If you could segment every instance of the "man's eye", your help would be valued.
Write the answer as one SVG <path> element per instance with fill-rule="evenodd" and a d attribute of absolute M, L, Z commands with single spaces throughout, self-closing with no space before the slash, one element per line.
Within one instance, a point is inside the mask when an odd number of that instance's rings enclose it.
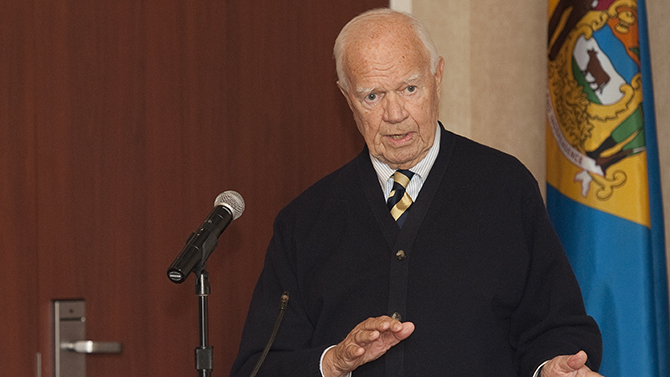
<path fill-rule="evenodd" d="M 416 91 L 417 87 L 412 85 L 411 85 L 406 88 L 406 90 L 407 92 L 412 93 Z"/>
<path fill-rule="evenodd" d="M 367 101 L 375 101 L 377 98 L 377 94 L 375 93 L 371 93 L 367 95 L 366 98 Z"/>

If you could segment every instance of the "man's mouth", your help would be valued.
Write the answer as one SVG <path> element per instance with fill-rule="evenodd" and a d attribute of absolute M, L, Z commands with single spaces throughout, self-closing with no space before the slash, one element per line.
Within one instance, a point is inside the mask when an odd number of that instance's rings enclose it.
<path fill-rule="evenodd" d="M 395 140 L 399 140 L 407 136 L 407 134 L 398 134 L 396 135 L 390 135 L 391 138 Z"/>
<path fill-rule="evenodd" d="M 387 137 L 395 141 L 401 141 L 407 139 L 411 136 L 412 133 L 410 132 L 406 132 L 408 133 L 393 134 L 387 135 Z"/>

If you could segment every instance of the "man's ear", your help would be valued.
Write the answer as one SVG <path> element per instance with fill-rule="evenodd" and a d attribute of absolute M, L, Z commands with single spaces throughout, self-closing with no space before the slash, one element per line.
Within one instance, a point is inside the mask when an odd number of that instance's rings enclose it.
<path fill-rule="evenodd" d="M 347 91 L 341 84 L 339 80 L 337 81 L 337 85 L 343 95 L 347 101 L 348 104 L 351 110 L 354 111 L 352 101 Z"/>
<path fill-rule="evenodd" d="M 441 94 L 442 86 L 442 82 L 444 71 L 444 67 L 445 63 L 443 58 L 441 57 L 440 56 L 438 63 L 435 74 L 436 86 L 437 91 L 438 95 L 438 99 L 440 98 Z"/>

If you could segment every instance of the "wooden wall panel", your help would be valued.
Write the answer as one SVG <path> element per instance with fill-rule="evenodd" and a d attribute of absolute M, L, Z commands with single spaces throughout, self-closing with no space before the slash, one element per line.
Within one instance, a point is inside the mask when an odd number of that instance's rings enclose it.
<path fill-rule="evenodd" d="M 26 29 L 34 20 L 30 7 L 14 2 L 4 3 L 0 12 L 0 270 L 0 375 L 31 376 L 36 372 L 37 330 L 36 298 L 37 284 L 37 214 L 35 200 L 35 127 L 33 119 L 34 103 L 32 99 L 34 84 L 33 58 L 34 36 L 30 28 Z"/>
<path fill-rule="evenodd" d="M 13 263 L 11 273 L 1 278 L 2 289 L 11 291 L 12 320 L 25 311 L 29 314 L 14 333 L 32 338 L 23 349 L 21 363 L 31 360 L 36 349 L 43 354 L 43 377 L 52 374 L 51 299 L 86 298 L 89 339 L 125 342 L 124 354 L 89 356 L 89 375 L 179 376 L 194 372 L 193 349 L 197 342 L 197 300 L 192 276 L 184 285 L 175 285 L 166 278 L 166 270 L 190 234 L 203 220 L 218 193 L 232 188 L 246 199 L 247 211 L 227 229 L 208 264 L 212 285 L 210 300 L 210 341 L 215 351 L 215 375 L 226 375 L 235 356 L 253 285 L 260 270 L 275 214 L 302 190 L 358 153 L 363 145 L 345 101 L 335 85 L 332 45 L 339 30 L 350 18 L 364 10 L 385 4 L 378 0 L 327 2 L 226 1 L 126 0 L 99 2 L 87 0 L 61 0 L 39 3 L 10 0 L 16 11 L 3 26 L 2 83 L 22 78 L 26 83 L 2 91 L 2 120 L 15 126 L 2 129 L 2 173 L 10 179 L 1 191 L 3 260 Z M 24 276 L 27 268 L 33 281 L 18 287 L 15 280 Z M 25 364 L 3 375 L 26 375 Z M 33 253 L 26 266 L 20 257 Z M 21 227 L 21 223 L 35 224 L 33 229 Z M 32 241 L 16 246 L 24 237 Z M 16 68 L 5 75 L 5 66 Z"/>

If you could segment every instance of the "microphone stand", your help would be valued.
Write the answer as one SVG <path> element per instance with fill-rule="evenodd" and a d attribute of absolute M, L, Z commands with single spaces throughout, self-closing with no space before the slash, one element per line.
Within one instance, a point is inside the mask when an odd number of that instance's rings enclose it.
<path fill-rule="evenodd" d="M 208 345 L 208 296 L 211 291 L 208 274 L 203 263 L 203 265 L 196 280 L 196 295 L 198 295 L 199 305 L 199 346 L 195 347 L 195 366 L 198 373 L 199 377 L 210 377 L 213 366 L 213 347 Z"/>
<path fill-rule="evenodd" d="M 213 347 L 208 344 L 208 297 L 211 291 L 206 264 L 207 260 L 218 244 L 218 238 L 232 220 L 237 219 L 244 210 L 244 200 L 236 191 L 225 191 L 219 195 L 215 201 L 215 206 L 199 229 L 190 235 L 183 250 L 168 268 L 168 278 L 175 283 L 182 283 L 192 271 L 196 276 L 196 283 L 195 292 L 198 297 L 199 305 L 199 346 L 195 347 L 195 366 L 200 377 L 210 377 L 213 369 Z M 198 259 L 198 251 L 201 257 Z"/>

